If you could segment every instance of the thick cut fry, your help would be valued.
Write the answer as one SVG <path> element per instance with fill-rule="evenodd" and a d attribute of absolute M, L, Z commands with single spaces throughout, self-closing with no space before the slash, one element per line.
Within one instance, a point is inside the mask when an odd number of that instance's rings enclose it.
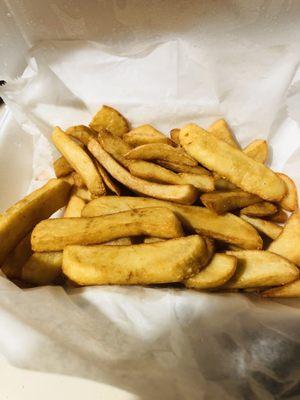
<path fill-rule="evenodd" d="M 280 173 L 276 174 L 283 180 L 286 186 L 287 191 L 286 194 L 280 202 L 281 207 L 286 210 L 292 212 L 297 210 L 298 208 L 298 200 L 297 189 L 295 184 L 292 179 L 287 176 L 287 175 Z"/>
<path fill-rule="evenodd" d="M 181 185 L 184 184 L 190 184 L 192 185 L 201 191 L 205 192 L 214 191 L 214 181 L 212 176 L 206 175 L 198 175 L 194 174 L 184 173 L 177 174 L 165 168 L 153 163 L 145 161 L 135 160 L 137 161 L 132 161 L 129 167 L 130 172 L 135 176 L 141 178 L 151 181 L 160 183 L 177 184 Z"/>
<path fill-rule="evenodd" d="M 144 239 L 144 243 L 155 243 L 160 242 L 166 240 L 161 238 L 155 237 L 145 237 Z"/>
<path fill-rule="evenodd" d="M 60 179 L 64 180 L 66 182 L 70 185 L 73 186 L 75 184 L 74 179 L 73 172 L 69 174 L 69 175 L 61 177 Z"/>
<path fill-rule="evenodd" d="M 197 272 L 203 256 L 205 255 L 206 247 L 203 239 L 196 235 L 157 243 L 126 246 L 69 246 L 64 250 L 63 259 L 63 270 L 64 274 L 74 281 L 81 285 L 98 285 L 115 284 L 124 285 L 139 284 L 143 285 L 174 282 L 179 282 Z"/>
<path fill-rule="evenodd" d="M 150 125 L 146 124 L 138 127 L 123 135 L 123 140 L 130 145 L 134 147 L 146 144 L 155 143 L 164 143 L 172 145 L 172 141 L 168 138 L 162 133 Z"/>
<path fill-rule="evenodd" d="M 74 171 L 73 173 L 72 171 L 72 175 L 71 173 L 74 183 L 74 185 L 80 188 L 86 188 L 85 182 L 84 182 L 82 178 L 78 173 Z"/>
<path fill-rule="evenodd" d="M 223 214 L 231 210 L 247 206 L 247 205 L 254 204 L 262 200 L 257 196 L 252 194 L 236 190 L 238 191 L 224 191 L 209 193 L 204 194 L 200 196 L 201 201 L 205 206 L 218 214 Z"/>
<path fill-rule="evenodd" d="M 53 164 L 55 174 L 57 178 L 63 177 L 69 175 L 73 170 L 72 166 L 71 166 L 65 158 L 65 157 L 61 156 L 63 157 L 58 158 Z"/>
<path fill-rule="evenodd" d="M 166 208 L 158 207 L 154 209 L 144 209 L 127 211 L 116 214 L 92 218 L 63 218 L 51 219 L 40 222 L 34 229 L 31 237 L 32 249 L 37 252 L 50 251 L 59 251 L 63 249 L 68 245 L 76 244 L 80 244 L 84 245 L 102 243 L 117 239 L 122 237 L 143 235 L 148 236 L 153 236 L 165 238 L 173 238 L 183 236 L 181 225 L 174 213 Z"/>
<path fill-rule="evenodd" d="M 237 264 L 237 260 L 235 257 L 225 254 L 215 254 L 209 264 L 197 274 L 191 277 L 184 282 L 185 286 L 189 288 L 203 289 L 207 289 L 214 288 L 221 286 L 227 282 L 231 278 L 235 272 Z"/>
<path fill-rule="evenodd" d="M 270 221 L 265 220 L 258 218 L 249 217 L 245 215 L 241 215 L 241 218 L 253 226 L 260 232 L 264 234 L 270 238 L 274 240 L 275 239 L 280 235 L 283 229 L 282 227 Z"/>
<path fill-rule="evenodd" d="M 94 140 L 90 140 L 88 147 L 90 151 L 99 162 L 110 174 L 113 177 L 118 181 L 132 190 L 141 194 L 157 198 L 185 204 L 192 204 L 196 199 L 198 191 L 191 185 L 165 185 L 154 183 L 135 177 L 120 165 L 104 150 L 98 142 Z"/>
<path fill-rule="evenodd" d="M 243 149 L 244 154 L 258 162 L 263 163 L 263 164 L 267 161 L 268 155 L 268 145 L 266 141 L 264 140 L 255 140 L 252 142 L 247 146 Z"/>
<path fill-rule="evenodd" d="M 130 127 L 128 122 L 123 115 L 121 115 L 118 111 L 111 107 L 104 105 L 95 115 L 89 125 L 94 130 L 99 132 L 103 128 L 107 130 L 113 134 L 119 136 L 121 136 L 129 131 Z"/>
<path fill-rule="evenodd" d="M 128 152 L 125 156 L 126 159 L 133 160 L 139 159 L 142 160 L 160 160 L 193 166 L 197 166 L 197 162 L 180 148 L 175 148 L 167 144 L 161 143 L 153 143 L 139 146 L 135 148 Z"/>
<path fill-rule="evenodd" d="M 237 187 L 231 183 L 222 178 L 220 178 L 217 174 L 213 174 L 214 179 L 215 183 L 215 189 L 217 190 L 224 191 L 228 191 L 237 190 Z"/>
<path fill-rule="evenodd" d="M 280 201 L 285 194 L 286 190 L 284 183 L 275 173 L 266 167 L 247 156 L 241 151 L 216 138 L 194 124 L 190 124 L 180 130 L 180 140 L 181 144 L 187 152 L 203 165 L 242 189 L 247 192 L 257 195 L 265 200 L 274 201 Z"/>
<path fill-rule="evenodd" d="M 72 191 L 72 195 L 75 195 L 80 198 L 86 202 L 88 202 L 92 200 L 92 196 L 90 192 L 87 189 L 83 188 L 77 188 L 77 187 Z"/>
<path fill-rule="evenodd" d="M 131 150 L 131 146 L 125 142 L 122 138 L 112 135 L 111 133 L 104 130 L 103 130 L 99 132 L 99 134 L 98 139 L 100 143 L 104 150 L 110 154 L 111 156 L 121 164 L 126 167 L 130 166 L 130 161 L 126 159 L 125 158 L 124 156 Z"/>
<path fill-rule="evenodd" d="M 267 217 L 276 214 L 278 210 L 278 208 L 275 204 L 268 202 L 264 201 L 256 204 L 251 205 L 246 207 L 241 210 L 241 214 L 246 215 L 252 217 L 259 217 L 257 218 Z"/>
<path fill-rule="evenodd" d="M 107 242 L 103 243 L 103 245 L 124 245 L 129 245 L 133 244 L 133 241 L 131 237 L 124 237 L 117 239 Z M 161 239 L 159 240 L 163 240 L 165 239 Z"/>
<path fill-rule="evenodd" d="M 194 166 L 194 167 L 182 164 L 165 161 L 159 160 L 158 163 L 159 164 L 164 167 L 175 172 L 184 173 L 191 173 L 199 175 L 203 175 L 203 174 L 207 175 L 211 175 L 209 171 L 206 169 L 200 166 Z"/>
<path fill-rule="evenodd" d="M 21 279 L 22 267 L 31 255 L 32 254 L 31 245 L 31 232 L 25 236 L 9 254 L 6 258 L 1 268 L 4 273 L 8 278 L 13 279 Z"/>
<path fill-rule="evenodd" d="M 97 162 L 96 161 L 96 165 L 101 176 L 106 186 L 111 192 L 117 194 L 115 195 L 120 196 L 121 194 L 121 190 L 118 186 L 113 180 L 102 166 L 102 165 Z"/>
<path fill-rule="evenodd" d="M 221 120 L 218 120 L 214 123 L 208 128 L 208 132 L 212 133 L 216 138 L 225 142 L 229 145 L 236 148 L 239 148 L 238 144 L 234 138 L 232 133 L 227 123 L 224 119 L 219 119 Z"/>
<path fill-rule="evenodd" d="M 170 136 L 172 140 L 172 141 L 178 145 L 180 145 L 179 136 L 180 129 L 176 128 L 175 128 L 170 131 Z"/>
<path fill-rule="evenodd" d="M 64 213 L 64 217 L 66 218 L 70 218 L 81 217 L 81 214 L 82 210 L 85 206 L 85 201 L 79 197 L 75 195 L 72 195 L 66 208 Z"/>
<path fill-rule="evenodd" d="M 76 125 L 78 126 L 73 126 L 67 129 L 65 132 L 67 135 L 71 136 L 76 139 L 82 143 L 83 143 L 86 147 L 91 137 L 97 139 L 97 132 L 84 125 Z"/>
<path fill-rule="evenodd" d="M 34 253 L 28 260 L 25 264 L 22 269 L 22 279 L 26 282 L 31 283 L 37 285 L 46 285 L 55 283 L 62 275 L 62 252 L 46 252 L 44 253 Z"/>
<path fill-rule="evenodd" d="M 50 216 L 56 211 L 67 204 L 71 187 L 69 184 L 61 179 L 51 179 L 48 183 L 41 188 L 33 192 L 29 195 L 25 197 L 0 215 L 0 266 L 7 256 L 18 244 L 33 228 L 38 222 Z"/>
<path fill-rule="evenodd" d="M 56 127 L 52 134 L 52 139 L 54 144 L 67 160 L 74 169 L 82 178 L 90 192 L 91 192 L 92 196 L 96 197 L 100 195 L 105 194 L 105 188 L 101 178 L 93 162 L 87 153 L 76 143 L 60 129 L 61 128 Z"/>
<path fill-rule="evenodd" d="M 288 217 L 287 213 L 280 209 L 278 212 L 270 217 L 269 220 L 276 223 L 285 223 L 287 221 Z"/>
<path fill-rule="evenodd" d="M 298 279 L 293 282 L 287 284 L 280 287 L 276 287 L 265 291 L 260 294 L 264 297 L 268 297 L 289 298 L 299 298 L 300 296 L 300 279 Z"/>
<path fill-rule="evenodd" d="M 268 249 L 269 251 L 280 255 L 286 258 L 300 267 L 300 213 L 294 213 L 288 220 L 286 224 L 283 229 L 282 233 L 271 243 Z"/>
<path fill-rule="evenodd" d="M 82 211 L 82 216 L 89 217 L 117 213 L 121 211 L 150 207 L 166 207 L 176 214 L 186 228 L 194 230 L 200 234 L 234 244 L 247 249 L 257 249 L 262 248 L 262 240 L 254 228 L 249 224 L 232 214 L 218 215 L 207 209 L 202 207 L 177 205 L 170 202 L 138 197 L 126 197 L 118 198 L 114 196 L 105 196 L 91 202 Z"/>
<path fill-rule="evenodd" d="M 267 286 L 274 286 L 283 285 L 292 281 L 298 278 L 299 274 L 298 268 L 292 263 L 284 258 L 272 253 L 265 251 L 254 250 L 248 251 L 242 250 L 244 251 L 227 251 L 226 254 L 236 257 L 238 261 L 237 265 L 237 269 L 235 274 L 227 284 L 223 287 L 240 289 Z"/>

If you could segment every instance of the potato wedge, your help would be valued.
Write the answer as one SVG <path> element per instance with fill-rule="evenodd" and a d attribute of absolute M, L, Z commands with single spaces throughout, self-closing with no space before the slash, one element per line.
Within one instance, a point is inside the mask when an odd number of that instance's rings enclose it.
<path fill-rule="evenodd" d="M 31 255 L 32 254 L 31 243 L 31 232 L 26 235 L 8 255 L 5 260 L 1 268 L 4 274 L 10 279 L 21 279 L 22 267 Z"/>
<path fill-rule="evenodd" d="M 208 289 L 215 288 L 221 286 L 227 282 L 234 274 L 236 269 L 237 263 L 237 258 L 226 254 L 219 253 L 214 255 L 210 263 L 197 274 L 184 281 L 185 286 L 189 288 L 202 289 Z"/>
<path fill-rule="evenodd" d="M 107 130 L 113 134 L 117 136 L 121 136 L 126 133 L 130 130 L 130 126 L 128 122 L 125 117 L 113 108 L 106 105 L 103 105 L 101 109 L 95 114 L 89 126 L 93 129 L 98 132 L 103 128 Z"/>
<path fill-rule="evenodd" d="M 72 194 L 73 195 L 75 195 L 80 198 L 86 202 L 88 202 L 92 200 L 92 196 L 88 189 L 84 188 L 79 188 L 77 187 L 73 189 Z"/>
<path fill-rule="evenodd" d="M 69 164 L 67 160 L 63 156 L 59 158 L 58 158 L 53 164 L 55 174 L 57 178 L 63 177 L 68 175 L 74 171 L 73 167 Z"/>
<path fill-rule="evenodd" d="M 81 217 L 81 213 L 86 204 L 84 200 L 79 197 L 75 195 L 72 195 L 65 210 L 64 215 L 65 218 L 70 218 Z"/>
<path fill-rule="evenodd" d="M 194 174 L 184 173 L 177 174 L 163 167 L 153 163 L 145 161 L 136 160 L 131 162 L 129 166 L 129 170 L 134 176 L 145 179 L 151 181 L 161 183 L 176 184 L 180 185 L 185 184 L 190 184 L 198 189 L 203 192 L 208 192 L 214 190 L 214 181 L 212 176 L 206 175 L 198 175 Z"/>
<path fill-rule="evenodd" d="M 286 212 L 281 209 L 279 209 L 279 211 L 275 214 L 269 217 L 268 220 L 270 220 L 272 222 L 278 223 L 282 223 L 282 224 L 286 222 L 288 218 L 288 216 Z"/>
<path fill-rule="evenodd" d="M 74 185 L 77 187 L 82 188 L 86 188 L 85 182 L 84 182 L 82 178 L 78 173 L 74 171 L 74 172 L 71 173 L 72 179 L 73 177 Z"/>
<path fill-rule="evenodd" d="M 69 184 L 61 179 L 51 179 L 46 185 L 25 197 L 0 215 L 0 264 L 1 266 L 8 255 L 18 244 L 33 228 L 38 222 L 50 216 L 56 211 L 65 206 L 68 201 L 71 188 Z"/>
<path fill-rule="evenodd" d="M 282 233 L 283 228 L 280 226 L 270 221 L 264 220 L 259 218 L 249 217 L 245 215 L 241 215 L 241 218 L 256 228 L 258 232 L 265 234 L 265 235 L 274 240 Z"/>
<path fill-rule="evenodd" d="M 240 213 L 251 217 L 256 217 L 261 218 L 270 216 L 276 214 L 278 210 L 278 208 L 275 204 L 268 202 L 265 201 L 251 205 L 248 206 L 242 209 L 241 209 Z"/>
<path fill-rule="evenodd" d="M 162 133 L 149 124 L 145 124 L 134 129 L 123 135 L 123 140 L 130 145 L 134 147 L 146 144 L 155 143 L 165 143 L 171 145 L 174 143 Z"/>
<path fill-rule="evenodd" d="M 174 282 L 180 282 L 194 273 L 198 272 L 201 260 L 206 250 L 204 240 L 197 235 L 156 243 L 127 246 L 105 246 L 101 245 L 93 246 L 67 246 L 63 255 L 63 273 L 72 280 L 81 285 L 104 285 L 111 284 L 126 285 L 139 284 L 144 285 Z"/>
<path fill-rule="evenodd" d="M 67 160 L 73 168 L 82 178 L 93 197 L 105 194 L 105 188 L 101 178 L 93 162 L 87 153 L 76 143 L 59 128 L 57 126 L 52 133 L 52 138 L 53 142 L 56 147 L 63 155 Z"/>
<path fill-rule="evenodd" d="M 254 140 L 247 146 L 243 149 L 243 153 L 245 154 L 256 161 L 264 164 L 267 161 L 268 157 L 268 145 L 266 141 L 264 140 Z"/>
<path fill-rule="evenodd" d="M 133 149 L 126 154 L 125 153 L 125 158 L 131 160 L 160 160 L 178 163 L 187 165 L 192 166 L 197 166 L 197 162 L 191 156 L 187 154 L 183 150 L 179 148 L 175 148 L 167 144 L 161 143 L 153 143 L 139 146 Z"/>
<path fill-rule="evenodd" d="M 266 167 L 247 156 L 241 151 L 216 138 L 194 124 L 190 124 L 180 130 L 180 141 L 185 150 L 198 161 L 206 167 L 245 191 L 257 195 L 265 200 L 272 201 L 280 201 L 285 194 L 286 190 L 284 183 L 275 173 Z"/>
<path fill-rule="evenodd" d="M 118 212 L 132 209 L 136 209 L 148 207 L 165 207 L 173 211 L 178 217 L 186 228 L 194 230 L 199 234 L 221 240 L 225 242 L 235 244 L 243 248 L 247 248 L 251 249 L 262 248 L 262 240 L 254 228 L 249 224 L 232 214 L 218 215 L 206 208 L 194 206 L 184 206 L 175 204 L 170 202 L 147 198 L 135 197 L 126 197 L 118 198 L 114 196 L 105 196 L 91 202 L 82 210 L 82 215 L 86 217 L 90 217 L 109 214 L 113 214 Z"/>
<path fill-rule="evenodd" d="M 223 214 L 229 211 L 239 208 L 244 207 L 247 205 L 254 204 L 261 201 L 259 197 L 255 195 L 241 191 L 235 190 L 237 191 L 222 191 L 210 193 L 206 193 L 200 196 L 201 201 L 205 206 L 218 214 Z"/>
<path fill-rule="evenodd" d="M 262 296 L 265 297 L 286 298 L 299 298 L 300 296 L 300 279 L 298 279 L 293 282 L 286 284 L 282 286 L 269 289 L 261 293 Z"/>
<path fill-rule="evenodd" d="M 172 140 L 172 141 L 178 145 L 180 145 L 179 136 L 180 129 L 176 128 L 175 128 L 170 131 L 170 136 Z"/>
<path fill-rule="evenodd" d="M 239 146 L 234 138 L 232 133 L 227 123 L 224 119 L 219 119 L 208 128 L 208 132 L 212 133 L 216 138 L 225 142 L 229 145 L 235 148 L 239 148 Z"/>
<path fill-rule="evenodd" d="M 100 143 L 104 150 L 108 153 L 116 160 L 121 164 L 126 167 L 130 166 L 130 161 L 126 159 L 125 158 L 124 156 L 133 148 L 128 144 L 121 138 L 113 135 L 109 132 L 103 130 L 99 132 L 99 134 L 98 139 Z"/>
<path fill-rule="evenodd" d="M 299 275 L 299 270 L 294 264 L 282 257 L 267 251 L 255 250 L 249 250 L 247 251 L 244 250 L 240 251 L 227 251 L 226 254 L 233 256 L 237 258 L 237 267 L 235 275 L 222 287 L 240 289 L 267 286 L 274 286 L 283 285 L 297 279 Z"/>
<path fill-rule="evenodd" d="M 300 267 L 300 213 L 298 212 L 291 215 L 283 229 L 282 233 L 271 243 L 268 249 L 271 252 L 278 254 L 283 257 L 284 257 Z"/>
<path fill-rule="evenodd" d="M 215 184 L 215 189 L 221 191 L 227 191 L 238 190 L 238 188 L 236 186 L 222 178 L 220 178 L 217 174 L 213 174 L 213 176 Z"/>
<path fill-rule="evenodd" d="M 118 186 L 113 180 L 102 166 L 103 165 L 99 164 L 96 160 L 96 166 L 101 176 L 103 181 L 108 189 L 113 193 L 114 193 L 118 196 L 122 195 L 121 194 L 121 190 Z"/>
<path fill-rule="evenodd" d="M 191 173 L 199 175 L 203 175 L 203 174 L 207 175 L 211 175 L 209 171 L 203 167 L 199 166 L 194 166 L 194 167 L 182 164 L 166 161 L 160 160 L 159 159 L 158 164 L 172 171 L 182 173 Z"/>
<path fill-rule="evenodd" d="M 67 129 L 65 132 L 67 135 L 71 136 L 82 143 L 83 143 L 86 147 L 91 137 L 92 138 L 97 139 L 98 133 L 92 129 L 84 125 L 76 125 L 78 126 L 73 126 Z"/>
<path fill-rule="evenodd" d="M 127 211 L 116 214 L 92 218 L 61 218 L 45 220 L 39 223 L 33 230 L 31 239 L 32 249 L 37 252 L 50 251 L 59 251 L 63 249 L 68 245 L 77 244 L 85 245 L 92 244 L 103 243 L 123 237 L 145 235 L 166 238 L 175 238 L 183 235 L 181 224 L 173 212 L 166 208 L 158 207 L 154 209 L 143 209 Z"/>
<path fill-rule="evenodd" d="M 103 245 L 112 245 L 117 246 L 117 245 L 121 246 L 128 245 L 132 245 L 133 243 L 133 241 L 131 237 L 123 237 L 107 242 L 103 243 Z M 161 239 L 159 240 L 163 240 L 165 239 Z"/>
<path fill-rule="evenodd" d="M 62 277 L 62 264 L 63 252 L 45 252 L 43 253 L 34 253 L 28 260 L 25 264 L 22 269 L 22 279 L 26 282 L 31 283 L 37 285 L 47 285 L 55 283 L 58 279 Z"/>
<path fill-rule="evenodd" d="M 165 185 L 154 183 L 135 177 L 114 160 L 101 146 L 96 140 L 89 140 L 88 148 L 93 155 L 98 161 L 110 174 L 115 179 L 130 189 L 141 194 L 157 198 L 164 199 L 175 202 L 186 204 L 192 204 L 196 199 L 198 191 L 191 185 Z"/>
<path fill-rule="evenodd" d="M 282 173 L 278 173 L 277 175 L 283 180 L 286 185 L 287 190 L 286 194 L 280 202 L 281 207 L 286 210 L 292 212 L 297 210 L 298 208 L 298 200 L 297 189 L 295 184 L 291 178 L 290 178 L 286 175 Z"/>
<path fill-rule="evenodd" d="M 161 238 L 155 237 L 145 237 L 143 242 L 147 244 L 148 243 L 155 243 L 160 242 L 166 240 Z"/>

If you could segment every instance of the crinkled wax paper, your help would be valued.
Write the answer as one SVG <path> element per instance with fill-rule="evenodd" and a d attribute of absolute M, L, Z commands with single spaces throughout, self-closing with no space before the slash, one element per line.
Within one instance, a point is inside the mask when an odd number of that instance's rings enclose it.
<path fill-rule="evenodd" d="M 286 171 L 300 185 L 300 48 L 299 1 L 207 2 L 205 7 L 195 2 L 176 2 L 177 19 L 172 17 L 172 8 L 150 1 L 143 14 L 145 36 L 142 22 L 132 11 L 131 2 L 114 2 L 111 30 L 116 42 L 79 40 L 48 40 L 36 45 L 29 53 L 29 65 L 22 78 L 10 81 L 1 91 L 13 119 L 3 125 L 1 133 L 1 174 L 5 190 L 1 192 L 1 206 L 5 206 L 30 189 L 39 186 L 52 176 L 51 164 L 56 154 L 48 139 L 54 124 L 63 127 L 87 122 L 102 103 L 115 106 L 136 126 L 143 123 L 152 124 L 167 134 L 170 129 L 192 121 L 206 127 L 216 118 L 225 117 L 243 146 L 255 138 L 266 138 L 270 143 L 272 169 Z M 266 301 L 250 296 L 231 293 L 221 294 L 166 288 L 118 287 L 95 287 L 67 290 L 55 286 L 22 290 L 2 277 L 0 283 L 0 351 L 13 363 L 21 367 L 86 377 L 123 388 L 143 399 L 295 399 L 300 397 L 300 304 L 298 300 Z M 157 21 L 159 12 L 155 12 L 155 4 L 161 8 L 161 18 L 167 19 L 165 33 Z M 183 33 L 181 19 L 187 21 Z"/>

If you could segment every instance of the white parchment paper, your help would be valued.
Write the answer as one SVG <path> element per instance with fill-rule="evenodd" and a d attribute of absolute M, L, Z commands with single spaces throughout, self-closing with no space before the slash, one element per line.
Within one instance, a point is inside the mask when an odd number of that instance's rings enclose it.
<path fill-rule="evenodd" d="M 143 39 L 141 21 L 120 6 L 113 15 L 119 20 L 130 21 L 127 32 L 136 24 L 140 40 L 127 38 L 127 45 L 122 46 L 120 38 L 114 43 L 76 40 L 44 41 L 30 50 L 28 67 L 23 77 L 9 82 L 0 92 L 23 133 L 25 143 L 32 134 L 32 181 L 27 190 L 39 186 L 52 176 L 51 164 L 56 154 L 48 139 L 54 124 L 65 128 L 75 124 L 88 123 L 93 113 L 104 103 L 117 107 L 135 126 L 149 122 L 167 134 L 170 129 L 193 121 L 205 127 L 220 116 L 226 118 L 241 144 L 245 145 L 255 138 L 267 138 L 270 144 L 272 169 L 287 172 L 300 185 L 300 68 L 300 25 L 295 23 L 300 14 L 297 2 L 249 2 L 225 2 L 213 2 L 211 10 L 207 4 L 200 15 L 197 6 L 194 11 L 199 20 L 194 20 L 188 33 L 169 32 L 160 32 L 156 37 L 148 32 L 156 18 L 153 2 L 149 2 L 148 24 Z M 57 286 L 22 290 L 2 277 L 0 283 L 0 351 L 13 363 L 21 367 L 82 376 L 124 388 L 143 399 L 297 399 L 300 394 L 299 378 L 300 374 L 300 302 L 294 300 L 280 301 L 264 301 L 250 296 L 235 294 L 210 294 L 184 290 L 132 287 L 95 287 L 65 291 Z M 15 140 L 15 131 L 11 130 L 5 137 L 6 146 L 0 147 L 1 157 L 6 158 L 7 142 Z M 16 161 L 10 156 L 12 183 L 17 175 Z M 216 10 L 216 3 L 221 6 L 221 15 Z"/>

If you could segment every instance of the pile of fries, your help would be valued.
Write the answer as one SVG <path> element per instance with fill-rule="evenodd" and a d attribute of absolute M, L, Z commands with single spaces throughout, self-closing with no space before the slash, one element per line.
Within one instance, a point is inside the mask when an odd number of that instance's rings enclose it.
<path fill-rule="evenodd" d="M 180 129 L 172 129 L 169 138 L 150 125 L 143 125 L 133 129 L 125 118 L 113 108 L 104 105 L 92 120 L 89 126 L 72 126 L 64 132 L 56 126 L 51 139 L 62 156 L 53 163 L 57 179 L 51 179 L 46 185 L 30 194 L 0 215 L 0 264 L 7 277 L 20 284 L 39 285 L 59 284 L 71 286 L 98 285 L 152 285 L 181 283 L 183 287 L 201 290 L 209 290 L 259 292 L 264 297 L 300 297 L 300 215 L 295 184 L 288 176 L 273 171 L 265 165 L 268 157 L 268 146 L 265 140 L 255 140 L 242 150 L 225 121 L 219 120 L 206 130 L 194 124 L 189 124 Z M 48 218 L 64 206 L 64 215 L 60 218 Z"/>

